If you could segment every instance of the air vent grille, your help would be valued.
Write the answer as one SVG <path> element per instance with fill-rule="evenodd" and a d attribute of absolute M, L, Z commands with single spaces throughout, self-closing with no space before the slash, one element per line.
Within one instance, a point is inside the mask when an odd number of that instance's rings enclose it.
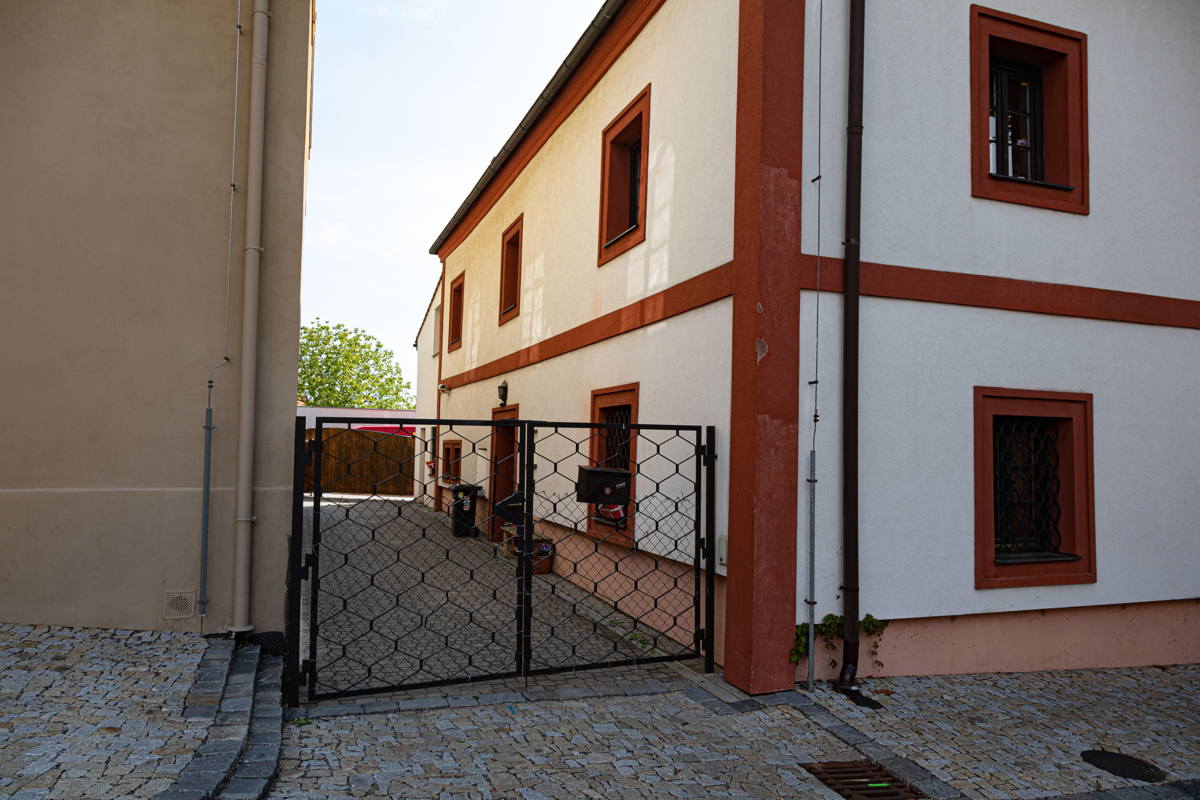
<path fill-rule="evenodd" d="M 195 616 L 195 592 L 163 592 L 163 619 L 183 619 Z"/>

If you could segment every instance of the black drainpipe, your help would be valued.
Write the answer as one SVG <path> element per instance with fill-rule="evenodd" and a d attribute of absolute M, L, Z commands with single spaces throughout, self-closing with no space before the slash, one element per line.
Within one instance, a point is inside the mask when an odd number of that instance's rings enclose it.
<path fill-rule="evenodd" d="M 859 536 L 858 523 L 859 487 L 859 288 L 863 107 L 864 26 L 865 0 L 851 0 L 849 42 L 846 179 L 845 192 L 845 229 L 843 285 L 842 420 L 842 478 L 843 632 L 844 646 L 841 671 L 835 683 L 836 688 L 850 688 L 854 684 L 859 662 Z"/>

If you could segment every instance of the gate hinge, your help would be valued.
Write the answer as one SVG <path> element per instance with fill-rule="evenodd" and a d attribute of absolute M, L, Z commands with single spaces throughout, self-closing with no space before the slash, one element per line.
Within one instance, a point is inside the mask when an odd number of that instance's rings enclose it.
<path fill-rule="evenodd" d="M 315 662 L 310 659 L 306 659 L 301 662 L 300 670 L 301 676 L 311 679 L 315 674 Z"/>
<path fill-rule="evenodd" d="M 302 565 L 303 573 L 302 580 L 311 580 L 314 575 L 316 564 L 315 553 L 305 553 L 303 559 Z"/>
<path fill-rule="evenodd" d="M 705 641 L 705 630 L 702 628 L 700 628 L 695 631 L 694 638 L 695 643 L 699 644 Z"/>

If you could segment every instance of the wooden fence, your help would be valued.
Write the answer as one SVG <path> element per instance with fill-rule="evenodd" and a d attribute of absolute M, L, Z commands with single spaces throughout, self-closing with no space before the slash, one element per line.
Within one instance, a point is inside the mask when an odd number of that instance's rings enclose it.
<path fill-rule="evenodd" d="M 414 487 L 414 437 L 372 431 L 341 428 L 323 428 L 323 455 L 321 465 L 322 493 L 412 496 Z M 313 489 L 313 466 L 310 462 L 305 469 L 304 491 L 311 493 Z M 306 440 L 315 439 L 315 428 L 306 431 Z"/>

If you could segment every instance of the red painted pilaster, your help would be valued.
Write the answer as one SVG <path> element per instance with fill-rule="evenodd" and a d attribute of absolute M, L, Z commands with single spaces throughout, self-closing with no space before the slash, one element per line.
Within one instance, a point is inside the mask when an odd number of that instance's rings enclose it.
<path fill-rule="evenodd" d="M 724 678 L 750 694 L 782 690 L 794 686 L 794 667 L 787 658 L 794 639 L 796 609 L 797 472 L 798 468 L 800 233 L 804 3 L 798 0 L 740 0 L 735 179 L 733 349 L 729 468 L 730 472 L 728 568 Z"/>

